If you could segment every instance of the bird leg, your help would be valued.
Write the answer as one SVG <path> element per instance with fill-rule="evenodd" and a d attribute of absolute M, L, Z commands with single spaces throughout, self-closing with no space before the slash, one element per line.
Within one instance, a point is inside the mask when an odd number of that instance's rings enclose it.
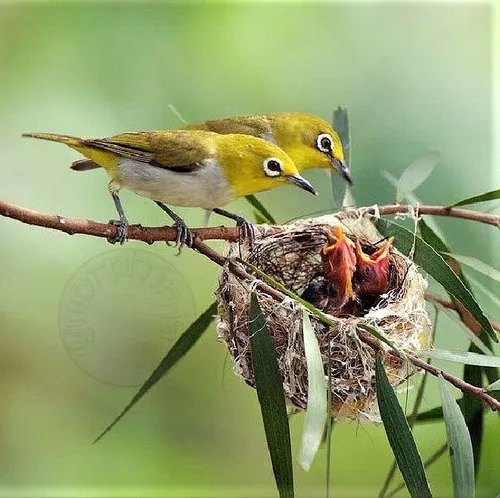
<path fill-rule="evenodd" d="M 109 223 L 117 226 L 116 234 L 112 237 L 108 238 L 108 241 L 112 244 L 118 243 L 123 244 L 127 236 L 128 228 L 128 221 L 124 213 L 119 196 L 117 192 L 111 192 L 112 197 L 116 208 L 119 215 L 119 220 L 110 220 Z"/>
<path fill-rule="evenodd" d="M 240 228 L 240 233 L 242 238 L 249 240 L 251 242 L 255 239 L 255 230 L 254 226 L 243 217 L 229 212 L 223 209 L 215 208 L 211 211 L 219 215 L 236 221 L 236 225 Z"/>
<path fill-rule="evenodd" d="M 154 201 L 161 209 L 167 213 L 174 222 L 173 227 L 177 229 L 177 233 L 175 245 L 180 247 L 181 249 L 183 245 L 187 245 L 188 247 L 192 247 L 193 241 L 193 236 L 191 231 L 186 224 L 182 218 L 177 215 L 174 211 L 160 201 Z"/>

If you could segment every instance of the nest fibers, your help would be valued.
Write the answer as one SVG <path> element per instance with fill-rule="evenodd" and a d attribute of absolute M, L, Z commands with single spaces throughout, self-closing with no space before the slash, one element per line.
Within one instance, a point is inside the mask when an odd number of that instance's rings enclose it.
<path fill-rule="evenodd" d="M 336 327 L 328 327 L 311 315 L 311 319 L 321 351 L 326 379 L 331 378 L 331 415 L 338 419 L 379 420 L 374 408 L 375 398 L 375 359 L 373 349 L 360 340 L 357 330 L 358 324 L 367 324 L 381 329 L 395 346 L 403 352 L 416 353 L 423 347 L 429 347 L 431 326 L 425 307 L 424 294 L 426 283 L 411 260 L 392 248 L 390 252 L 390 283 L 388 292 L 351 315 L 332 317 Z M 295 411 L 305 410 L 307 403 L 307 370 L 302 331 L 302 305 L 288 297 L 281 303 L 235 276 L 225 267 L 217 294 L 219 304 L 218 339 L 226 344 L 233 358 L 236 373 L 248 384 L 255 387 L 250 346 L 248 321 L 251 291 L 256 292 L 276 349 L 277 360 L 283 377 L 284 392 L 288 405 Z M 264 227 L 252 246 L 231 244 L 228 256 L 239 256 L 251 263 L 300 296 L 311 283 L 322 278 L 323 270 L 320 253 L 327 240 L 325 231 L 340 225 L 348 237 L 359 240 L 363 248 L 381 241 L 381 237 L 367 216 L 357 209 L 313 219 L 302 220 L 269 231 Z M 413 367 L 405 361 L 383 351 L 382 358 L 391 384 L 396 387 L 413 373 Z"/>

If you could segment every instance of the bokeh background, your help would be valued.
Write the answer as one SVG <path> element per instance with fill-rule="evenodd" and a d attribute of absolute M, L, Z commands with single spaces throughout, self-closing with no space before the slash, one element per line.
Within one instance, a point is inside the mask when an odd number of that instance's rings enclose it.
<path fill-rule="evenodd" d="M 498 155 L 495 150 L 498 66 L 499 13 L 486 3 L 156 3 L 49 3 L 0 3 L 0 197 L 39 211 L 103 221 L 115 215 L 102 170 L 78 175 L 67 167 L 79 155 L 59 145 L 20 139 L 21 132 L 42 131 L 101 137 L 124 131 L 173 128 L 182 124 L 171 105 L 189 122 L 235 114 L 292 111 L 311 112 L 330 119 L 336 105 L 348 106 L 353 138 L 352 168 L 356 183 L 353 194 L 360 205 L 392 202 L 395 191 L 379 172 L 385 169 L 396 175 L 431 147 L 442 152 L 442 163 L 416 194 L 427 204 L 444 204 L 499 186 Z M 186 358 L 102 441 L 93 447 L 90 442 L 117 415 L 183 328 L 212 302 L 219 269 L 187 249 L 179 256 L 164 244 L 111 247 L 101 239 L 66 235 L 0 218 L 0 496 L 273 496 L 275 492 L 256 395 L 236 377 L 212 326 Z M 91 310 L 102 342 L 89 350 L 86 365 L 60 334 L 60 315 L 64 312 L 68 286 L 94 260 L 111 252 L 117 262 L 133 248 L 153 266 L 162 259 L 178 292 L 159 300 L 138 276 L 104 279 Z M 392 458 L 382 427 L 343 422 L 333 429 L 332 496 L 376 496 Z M 331 186 L 324 171 L 307 173 L 322 193 L 316 198 L 287 186 L 258 196 L 280 221 L 332 208 Z M 454 220 L 438 220 L 454 251 L 494 262 L 494 230 Z M 491 497 L 500 493 L 498 470 L 500 427 L 497 416 L 487 414 L 482 468 L 478 479 L 478 496 Z M 151 202 L 129 192 L 121 196 L 130 222 L 153 226 L 165 224 L 165 217 Z M 297 496 L 324 496 L 325 450 L 321 451 L 309 474 L 296 468 Z M 440 316 L 437 346 L 459 349 L 468 347 L 464 333 L 450 318 Z M 446 439 L 443 425 L 417 426 L 415 433 L 422 454 L 427 457 Z M 451 496 L 450 466 L 444 457 L 427 472 L 436 496 Z M 178 209 L 192 227 L 206 222 L 200 209 Z M 294 452 L 298 450 L 303 417 L 292 418 Z M 433 379 L 423 408 L 437 404 L 436 384 Z M 229 208 L 251 217 L 251 210 L 243 200 Z M 500 315 L 488 301 L 483 301 L 492 317 Z M 460 373 L 460 367 L 445 365 L 451 372 Z"/>

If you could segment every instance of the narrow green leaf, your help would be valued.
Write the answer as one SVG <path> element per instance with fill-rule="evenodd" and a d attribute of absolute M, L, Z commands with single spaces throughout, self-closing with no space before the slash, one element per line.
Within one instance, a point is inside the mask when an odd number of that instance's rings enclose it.
<path fill-rule="evenodd" d="M 467 426 L 464 418 L 459 408 L 457 403 L 450 393 L 446 385 L 446 381 L 440 375 L 440 388 L 443 411 L 446 428 L 452 471 L 455 498 L 472 498 L 474 495 L 474 463 L 472 445 Z"/>
<path fill-rule="evenodd" d="M 425 154 L 418 158 L 404 170 L 398 181 L 396 196 L 397 203 L 398 201 L 399 203 L 406 194 L 411 193 L 423 183 L 430 175 L 438 164 L 440 159 L 440 152 L 436 150 L 428 150 Z"/>
<path fill-rule="evenodd" d="M 460 403 L 460 407 L 465 419 L 472 445 L 475 472 L 478 472 L 481 455 L 481 450 L 483 438 L 484 418 L 485 407 L 477 397 L 470 393 L 464 393 Z M 465 331 L 471 342 L 468 351 L 474 353 L 482 353 L 488 355 L 492 354 L 491 347 L 491 339 L 483 327 L 478 335 L 476 335 L 477 330 L 471 330 L 466 324 L 468 316 L 463 315 L 463 310 L 457 299 L 450 295 L 452 301 L 455 305 L 460 318 L 459 322 L 461 330 Z M 488 379 L 498 378 L 498 368 L 480 367 L 472 365 L 464 365 L 463 380 L 471 385 L 482 386 L 483 380 L 482 373 L 484 372 Z M 443 241 L 421 220 L 419 226 L 423 238 L 439 252 L 450 253 L 449 249 Z M 458 262 L 448 256 L 447 261 L 453 264 L 461 280 L 469 291 L 474 295 L 468 279 L 466 279 Z M 454 312 L 452 320 L 457 320 Z M 447 309 L 447 314 L 451 312 Z"/>
<path fill-rule="evenodd" d="M 500 379 L 498 379 L 498 380 L 494 382 L 487 386 L 486 387 L 485 389 L 490 392 L 495 391 L 500 391 Z"/>
<path fill-rule="evenodd" d="M 442 285 L 449 294 L 459 300 L 495 342 L 498 342 L 497 334 L 493 329 L 488 319 L 470 292 L 459 278 L 439 254 L 427 243 L 422 239 L 403 227 L 395 223 L 379 218 L 375 225 L 384 236 L 395 235 L 395 246 L 402 252 L 408 256 L 414 248 L 414 253 L 413 257 L 414 261 Z"/>
<path fill-rule="evenodd" d="M 470 197 L 454 203 L 446 207 L 450 208 L 467 205 L 482 202 L 500 199 L 500 189 L 491 191 Z"/>
<path fill-rule="evenodd" d="M 481 451 L 483 439 L 485 410 L 484 405 L 481 400 L 477 398 L 474 394 L 465 392 L 459 403 L 460 408 L 464 416 L 470 436 L 473 451 L 474 467 L 476 475 L 479 470 L 479 466 L 481 457 Z M 464 365 L 463 376 L 464 381 L 476 386 L 482 386 L 483 381 L 482 370 L 487 371 L 492 369 L 480 367 L 472 365 Z M 472 343 L 469 348 L 470 352 L 479 353 L 478 349 Z"/>
<path fill-rule="evenodd" d="M 253 195 L 249 195 L 245 197 L 245 198 L 260 215 L 262 219 L 266 220 L 269 224 L 277 224 L 274 218 L 271 214 L 259 200 Z"/>
<path fill-rule="evenodd" d="M 485 275 L 496 282 L 500 284 L 500 272 L 496 269 L 476 258 L 467 256 L 459 255 L 448 253 L 443 253 L 464 265 L 469 267 L 474 270 Z"/>
<path fill-rule="evenodd" d="M 443 413 L 442 408 L 443 407 L 439 406 L 428 410 L 424 412 L 419 413 L 416 419 L 416 423 L 418 423 L 440 421 L 443 419 Z"/>
<path fill-rule="evenodd" d="M 253 211 L 254 219 L 256 224 L 264 224 L 268 223 L 268 220 L 261 215 L 260 212 L 254 209 Z"/>
<path fill-rule="evenodd" d="M 492 356 L 470 352 L 457 351 L 440 349 L 429 349 L 420 352 L 418 356 L 424 357 L 464 364 L 485 367 L 500 367 L 500 356 Z"/>
<path fill-rule="evenodd" d="M 305 417 L 301 446 L 299 452 L 298 461 L 304 470 L 308 471 L 316 455 L 323 438 L 327 416 L 327 388 L 326 384 L 322 358 L 318 342 L 308 314 L 304 309 L 303 312 L 303 329 L 304 347 L 307 365 L 308 387 L 307 409 Z"/>
<path fill-rule="evenodd" d="M 500 310 L 500 297 L 498 296 L 480 282 L 476 279 L 472 277 L 469 274 L 468 278 L 474 288 L 476 288 L 486 297 Z"/>
<path fill-rule="evenodd" d="M 442 306 L 438 302 L 436 304 L 439 308 L 452 322 L 456 324 L 459 329 L 464 332 L 464 333 L 474 346 L 475 345 L 479 352 L 488 355 L 492 355 L 493 353 L 491 349 L 487 345 L 460 319 L 455 310 L 451 310 Z M 481 335 L 489 340 L 489 336 Z"/>
<path fill-rule="evenodd" d="M 389 442 L 408 490 L 412 498 L 423 498 L 432 496 L 427 480 L 421 458 L 414 440 L 404 413 L 399 404 L 394 391 L 389 382 L 379 355 L 376 359 L 376 383 L 377 397 L 380 413 Z"/>
<path fill-rule="evenodd" d="M 191 324 L 175 343 L 131 400 L 121 412 L 104 430 L 92 443 L 95 444 L 116 425 L 131 408 L 158 382 L 161 378 L 165 376 L 172 367 L 193 347 L 204 332 L 214 320 L 214 316 L 217 312 L 217 303 L 214 302 L 200 315 L 196 321 Z"/>
<path fill-rule="evenodd" d="M 256 295 L 252 293 L 251 298 L 249 322 L 252 359 L 256 388 L 263 420 L 268 448 L 270 455 L 277 488 L 281 498 L 294 496 L 293 473 L 289 426 L 281 375 L 276 357 L 275 349 Z"/>
<path fill-rule="evenodd" d="M 333 127 L 339 136 L 343 147 L 346 164 L 350 169 L 351 161 L 351 143 L 349 125 L 349 121 L 347 109 L 339 106 L 333 113 Z M 347 185 L 346 181 L 337 174 L 332 172 L 331 177 L 332 191 L 335 204 L 335 207 L 340 210 L 345 204 Z"/>
<path fill-rule="evenodd" d="M 432 454 L 429 458 L 425 460 L 424 464 L 424 468 L 426 469 L 431 466 L 438 461 L 441 456 L 445 454 L 448 447 L 447 443 L 444 443 L 441 447 Z M 405 483 L 403 481 L 390 491 L 386 496 L 386 498 L 390 498 L 396 494 L 399 491 L 405 487 Z"/>

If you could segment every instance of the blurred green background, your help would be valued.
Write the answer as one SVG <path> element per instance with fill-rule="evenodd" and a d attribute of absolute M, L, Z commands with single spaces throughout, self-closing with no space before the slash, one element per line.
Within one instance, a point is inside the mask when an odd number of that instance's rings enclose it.
<path fill-rule="evenodd" d="M 103 137 L 123 131 L 172 128 L 182 123 L 169 106 L 173 105 L 188 122 L 235 114 L 292 111 L 312 112 L 329 119 L 338 104 L 348 107 L 352 130 L 354 194 L 359 204 L 387 203 L 394 199 L 394 189 L 379 175 L 383 168 L 396 175 L 429 148 L 440 148 L 443 162 L 416 194 L 428 204 L 445 204 L 499 185 L 493 145 L 493 81 L 497 65 L 492 53 L 493 40 L 498 38 L 499 15 L 487 4 L 260 3 L 188 3 L 0 4 L 0 197 L 39 211 L 102 221 L 116 216 L 102 170 L 80 175 L 67 168 L 79 155 L 59 145 L 20 139 L 21 132 L 40 131 Z M 212 302 L 219 269 L 187 249 L 179 256 L 164 244 L 111 247 L 101 239 L 61 234 L 0 218 L 0 496 L 273 496 L 275 490 L 255 393 L 235 377 L 213 326 L 188 356 L 100 443 L 91 447 L 91 441 L 116 416 L 186 325 Z M 161 271 L 163 259 L 168 277 L 180 290 L 164 300 L 147 299 L 156 292 L 136 278 L 107 280 L 99 285 L 94 310 L 98 336 L 87 350 L 60 333 L 59 318 L 65 309 L 69 284 L 110 253 L 119 261 L 135 248 L 153 272 Z M 332 496 L 376 496 L 392 458 L 382 426 L 342 422 L 333 433 Z M 323 170 L 306 174 L 322 193 L 316 198 L 288 186 L 258 196 L 280 221 L 332 208 L 331 188 Z M 492 263 L 492 229 L 454 220 L 438 220 L 455 253 L 473 255 Z M 478 496 L 491 497 L 500 492 L 498 466 L 500 429 L 497 416 L 486 415 L 483 463 L 478 482 Z M 130 222 L 153 226 L 167 223 L 153 203 L 129 192 L 121 196 Z M 296 468 L 297 496 L 324 495 L 324 449 L 308 474 Z M 418 426 L 415 431 L 421 453 L 427 458 L 445 439 L 443 425 Z M 441 316 L 437 345 L 457 349 L 468 347 L 464 333 L 450 319 Z M 445 457 L 427 473 L 437 497 L 452 495 L 449 465 Z M 178 209 L 192 227 L 204 224 L 204 212 L 195 209 Z M 294 452 L 298 450 L 302 417 L 292 418 Z M 423 407 L 437 404 L 436 384 L 433 379 Z M 240 200 L 229 209 L 251 217 L 251 208 Z M 460 374 L 460 368 L 448 365 L 448 370 Z"/>

